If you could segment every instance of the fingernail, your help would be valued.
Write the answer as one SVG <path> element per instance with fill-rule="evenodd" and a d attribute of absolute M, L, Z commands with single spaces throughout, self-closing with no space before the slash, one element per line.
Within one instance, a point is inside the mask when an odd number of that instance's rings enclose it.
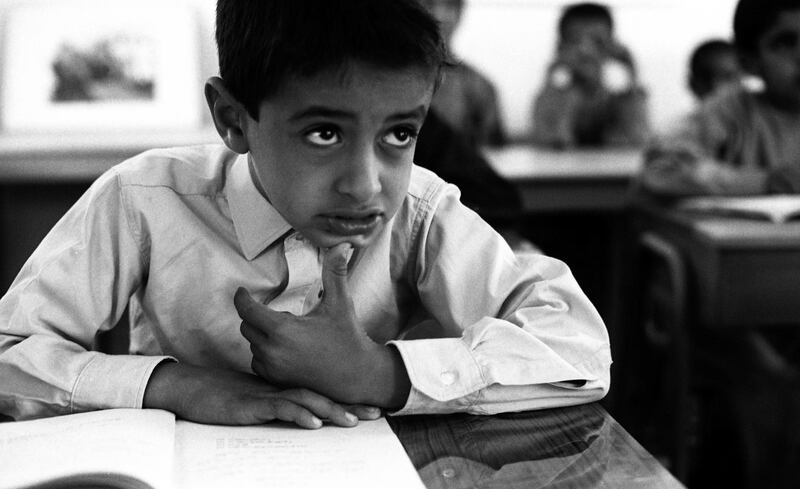
<path fill-rule="evenodd" d="M 316 428 L 321 428 L 323 424 L 321 420 L 319 418 L 313 417 L 311 421 L 313 427 Z"/>
<path fill-rule="evenodd" d="M 347 412 L 345 416 L 350 423 L 358 423 L 358 417 L 351 413 Z"/>

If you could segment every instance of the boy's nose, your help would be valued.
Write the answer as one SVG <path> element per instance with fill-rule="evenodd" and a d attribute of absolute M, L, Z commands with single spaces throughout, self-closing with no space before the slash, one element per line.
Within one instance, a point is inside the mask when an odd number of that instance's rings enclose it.
<path fill-rule="evenodd" d="M 344 169 L 337 182 L 337 191 L 343 194 L 350 196 L 355 202 L 367 202 L 381 191 L 380 176 L 380 159 L 373 148 L 358 151 L 347 161 L 344 164 Z"/>

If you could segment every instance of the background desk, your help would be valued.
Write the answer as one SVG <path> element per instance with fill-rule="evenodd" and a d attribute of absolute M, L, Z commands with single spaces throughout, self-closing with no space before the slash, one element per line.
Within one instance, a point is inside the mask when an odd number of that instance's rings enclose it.
<path fill-rule="evenodd" d="M 705 215 L 645 204 L 634 208 L 631 244 L 638 247 L 628 262 L 630 282 L 623 289 L 630 300 L 625 332 L 615 351 L 618 365 L 637 372 L 639 378 L 623 377 L 617 385 L 620 410 L 614 412 L 646 446 L 670 458 L 679 477 L 700 482 L 722 471 L 727 477 L 723 487 L 796 487 L 796 465 L 800 458 L 800 445 L 794 442 L 796 408 L 800 403 L 791 368 L 763 353 L 771 348 L 753 330 L 764 332 L 775 326 L 800 327 L 800 223 L 775 224 L 765 221 Z"/>
<path fill-rule="evenodd" d="M 638 173 L 641 163 L 641 149 L 616 149 L 556 151 L 521 145 L 498 149 L 488 149 L 484 151 L 487 160 L 500 175 L 516 184 L 522 195 L 524 209 L 529 212 L 576 211 L 621 211 L 625 205 L 631 178 Z"/>
<path fill-rule="evenodd" d="M 673 244 L 684 257 L 689 275 L 690 307 L 697 312 L 693 316 L 706 327 L 715 328 L 784 325 L 800 325 L 800 222 L 777 224 L 766 221 L 726 217 L 704 216 L 655 207 L 645 207 L 640 210 L 640 224 L 643 229 L 652 231 Z"/>

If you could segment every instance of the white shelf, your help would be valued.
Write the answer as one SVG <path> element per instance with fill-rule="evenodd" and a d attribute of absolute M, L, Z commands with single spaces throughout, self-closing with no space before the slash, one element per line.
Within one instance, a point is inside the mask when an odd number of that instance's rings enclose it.
<path fill-rule="evenodd" d="M 221 141 L 212 127 L 190 131 L 172 132 L 134 133 L 112 132 L 98 133 L 24 134 L 0 136 L 0 183 L 35 183 L 90 182 L 111 167 L 138 153 L 152 148 L 212 143 Z"/>

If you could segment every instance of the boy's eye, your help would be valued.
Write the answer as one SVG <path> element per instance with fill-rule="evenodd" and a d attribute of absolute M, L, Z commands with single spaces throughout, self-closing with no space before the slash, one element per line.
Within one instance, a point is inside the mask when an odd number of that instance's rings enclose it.
<path fill-rule="evenodd" d="M 341 141 L 341 136 L 338 130 L 332 127 L 321 127 L 309 131 L 305 134 L 305 138 L 313 145 L 326 147 L 334 145 Z"/>
<path fill-rule="evenodd" d="M 384 142 L 392 146 L 400 148 L 404 148 L 408 146 L 413 142 L 417 135 L 416 129 L 409 127 L 399 127 L 392 129 L 382 138 Z"/>

